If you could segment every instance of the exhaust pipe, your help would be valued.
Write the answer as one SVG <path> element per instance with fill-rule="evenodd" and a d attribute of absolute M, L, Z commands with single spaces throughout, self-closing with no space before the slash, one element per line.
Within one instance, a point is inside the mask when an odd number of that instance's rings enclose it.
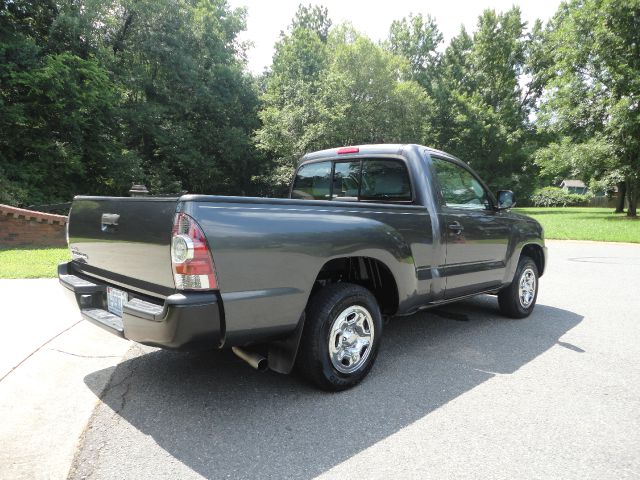
<path fill-rule="evenodd" d="M 250 352 L 242 348 L 234 346 L 232 349 L 233 353 L 241 359 L 243 360 L 256 370 L 264 372 L 268 369 L 268 360 L 263 356 L 259 354 L 254 352 Z"/>

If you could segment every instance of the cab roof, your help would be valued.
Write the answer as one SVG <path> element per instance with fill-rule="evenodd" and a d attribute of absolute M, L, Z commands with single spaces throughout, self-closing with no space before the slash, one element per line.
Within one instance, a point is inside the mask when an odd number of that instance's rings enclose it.
<path fill-rule="evenodd" d="M 345 159 L 351 156 L 376 155 L 386 154 L 393 155 L 403 155 L 409 150 L 419 150 L 458 160 L 457 158 L 445 152 L 432 148 L 416 144 L 369 144 L 365 145 L 357 145 L 345 147 L 340 147 L 328 149 L 307 153 L 299 160 L 298 165 L 307 161 L 340 157 L 344 156 Z"/>

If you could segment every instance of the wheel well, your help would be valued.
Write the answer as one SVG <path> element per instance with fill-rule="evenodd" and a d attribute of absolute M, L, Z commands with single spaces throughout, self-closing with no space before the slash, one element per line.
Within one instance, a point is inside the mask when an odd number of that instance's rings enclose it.
<path fill-rule="evenodd" d="M 317 277 L 312 290 L 312 294 L 329 283 L 348 282 L 360 285 L 370 290 L 378 302 L 382 313 L 386 315 L 392 315 L 397 311 L 399 300 L 397 284 L 393 275 L 386 265 L 377 259 L 366 257 L 344 257 L 331 260 L 324 264 Z"/>
<path fill-rule="evenodd" d="M 539 276 L 542 276 L 545 267 L 544 258 L 542 247 L 536 244 L 528 244 L 523 247 L 521 252 L 521 256 L 525 255 L 533 259 L 536 264 L 539 274 Z"/>

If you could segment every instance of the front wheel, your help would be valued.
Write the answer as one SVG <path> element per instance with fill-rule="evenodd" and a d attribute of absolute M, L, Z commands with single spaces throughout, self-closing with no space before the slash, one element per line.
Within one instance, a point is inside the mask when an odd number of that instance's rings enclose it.
<path fill-rule="evenodd" d="M 498 300 L 500 309 L 503 314 L 512 318 L 524 318 L 530 315 L 534 308 L 536 302 L 538 291 L 538 270 L 534 261 L 529 257 L 525 256 L 521 256 L 514 278 L 511 284 L 498 293 Z"/>
<path fill-rule="evenodd" d="M 359 383 L 369 372 L 376 358 L 382 332 L 382 317 L 376 300 L 369 290 L 358 285 L 347 283 L 337 283 L 325 287 L 315 294 L 307 307 L 305 324 L 296 365 L 298 371 L 322 389 L 333 391 L 345 390 Z"/>

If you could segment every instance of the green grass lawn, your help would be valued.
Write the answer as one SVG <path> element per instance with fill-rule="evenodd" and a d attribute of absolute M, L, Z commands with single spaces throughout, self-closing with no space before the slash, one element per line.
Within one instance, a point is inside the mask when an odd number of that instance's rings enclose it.
<path fill-rule="evenodd" d="M 541 223 L 545 231 L 545 238 L 552 239 L 566 239 L 640 243 L 640 219 L 628 219 L 625 214 L 614 214 L 612 208 L 554 207 L 545 208 L 516 208 L 514 211 L 533 217 Z"/>
<path fill-rule="evenodd" d="M 0 278 L 6 279 L 25 278 L 52 278 L 57 276 L 57 265 L 70 259 L 68 248 L 41 248 L 39 249 L 16 249 L 4 250 L 0 249 Z"/>

